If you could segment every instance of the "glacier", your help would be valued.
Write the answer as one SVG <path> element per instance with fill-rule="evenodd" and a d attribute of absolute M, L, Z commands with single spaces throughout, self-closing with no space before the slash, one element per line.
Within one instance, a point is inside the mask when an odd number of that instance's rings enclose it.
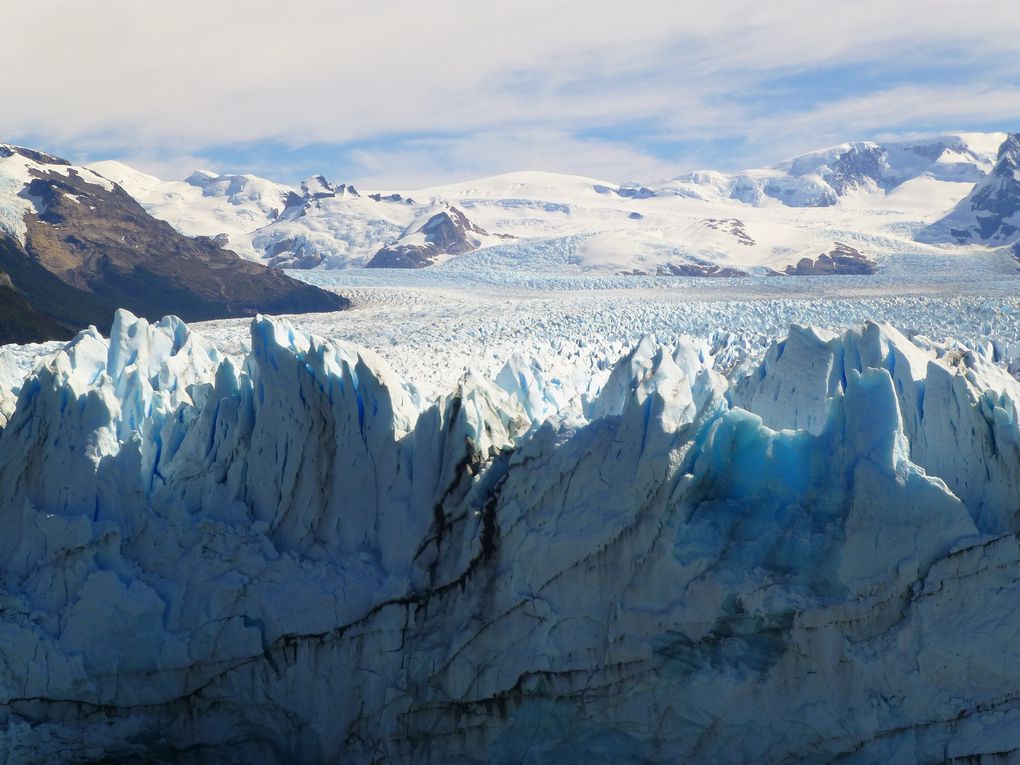
<path fill-rule="evenodd" d="M 1015 637 L 1020 624 L 1020 387 L 998 342 L 937 341 L 874 321 L 835 331 L 797 324 L 768 344 L 738 333 L 636 340 L 558 359 L 512 354 L 491 374 L 469 370 L 441 392 L 400 375 L 379 350 L 303 332 L 284 319 L 256 318 L 240 353 L 172 317 L 151 324 L 121 311 L 108 338 L 88 329 L 32 369 L 9 350 L 0 355 L 0 614 L 0 749 L 10 761 L 359 762 L 931 762 L 1020 760 L 1020 674 Z"/>

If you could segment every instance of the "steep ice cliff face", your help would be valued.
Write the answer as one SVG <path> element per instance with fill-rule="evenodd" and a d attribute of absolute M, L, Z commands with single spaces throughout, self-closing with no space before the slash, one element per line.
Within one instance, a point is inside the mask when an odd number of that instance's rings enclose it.
<path fill-rule="evenodd" d="M 733 403 L 756 413 L 771 427 L 803 429 L 816 434 L 825 428 L 832 404 L 845 394 L 849 376 L 870 369 L 884 369 L 892 381 L 911 460 L 931 474 L 939 476 L 967 505 L 983 533 L 1001 534 L 1020 527 L 1020 445 L 1016 418 L 1020 403 L 1020 384 L 1002 368 L 971 350 L 937 348 L 935 352 L 923 350 L 891 327 L 871 324 L 842 336 L 793 326 L 788 337 L 772 346 L 757 372 L 740 381 L 733 390 Z"/>
<path fill-rule="evenodd" d="M 536 363 L 513 358 L 493 383 L 468 373 L 448 395 L 429 402 L 371 351 L 303 335 L 283 321 L 260 318 L 252 323 L 251 352 L 243 362 L 227 357 L 176 319 L 151 324 L 120 312 L 108 340 L 86 331 L 23 382 L 0 443 L 0 750 L 17 762 L 137 757 L 198 762 L 547 762 L 940 761 L 1020 753 L 1020 664 L 1014 635 L 1020 624 L 1019 383 L 988 358 L 870 325 L 842 335 L 795 327 L 744 380 L 732 384 L 721 372 L 742 366 L 733 342 L 714 349 L 686 339 L 665 347 L 645 338 L 590 389 L 563 388 Z"/>

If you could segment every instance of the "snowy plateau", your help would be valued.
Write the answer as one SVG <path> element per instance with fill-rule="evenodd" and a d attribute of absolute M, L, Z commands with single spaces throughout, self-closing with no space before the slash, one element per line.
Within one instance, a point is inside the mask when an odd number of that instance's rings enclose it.
<path fill-rule="evenodd" d="M 91 166 L 184 234 L 225 237 L 243 256 L 292 268 L 289 275 L 351 300 L 348 311 L 190 323 L 117 313 L 108 334 L 87 328 L 69 342 L 0 346 L 0 755 L 11 763 L 547 763 L 1020 762 L 1020 274 L 1015 256 L 1020 145 L 1012 135 L 948 137 L 907 145 L 852 144 L 772 169 L 729 176 L 707 173 L 652 185 L 617 185 L 532 173 L 434 191 L 369 194 L 313 178 L 299 189 L 202 173 L 174 187 L 108 163 Z M 876 267 L 839 272 L 817 262 L 842 242 Z M 430 260 L 413 269 L 361 268 L 382 248 Z M 470 249 L 442 254 L 451 206 L 465 217 Z M 744 273 L 711 280 L 684 269 L 693 265 Z"/>

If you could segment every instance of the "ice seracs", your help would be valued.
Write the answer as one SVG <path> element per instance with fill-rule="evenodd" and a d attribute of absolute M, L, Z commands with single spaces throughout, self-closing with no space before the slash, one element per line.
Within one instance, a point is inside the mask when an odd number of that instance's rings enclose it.
<path fill-rule="evenodd" d="M 971 351 L 943 349 L 941 355 L 920 349 L 891 327 L 869 324 L 861 331 L 838 336 L 817 330 L 792 327 L 789 337 L 773 345 L 758 371 L 738 383 L 733 390 L 733 402 L 758 414 L 771 426 L 819 432 L 829 418 L 832 402 L 843 396 L 851 373 L 861 374 L 867 369 L 886 369 L 893 382 L 911 460 L 932 475 L 938 476 L 966 503 L 981 531 L 997 534 L 1020 531 L 1020 517 L 1008 498 L 1020 494 L 1020 447 L 1017 414 L 1020 386 L 1007 372 Z"/>
<path fill-rule="evenodd" d="M 795 326 L 741 382 L 738 339 L 640 341 L 590 387 L 561 374 L 551 359 L 512 359 L 492 382 L 468 372 L 446 394 L 427 400 L 369 349 L 307 335 L 286 321 L 261 317 L 252 322 L 247 358 L 229 358 L 175 318 L 151 324 L 120 312 L 108 340 L 90 329 L 20 382 L 16 407 L 0 436 L 0 599 L 0 740 L 11 759 L 31 763 L 69 757 L 177 757 L 224 762 L 362 760 L 421 762 L 588 758 L 650 762 L 824 759 L 924 761 L 1016 750 L 1015 585 L 1020 579 L 1017 506 L 1020 384 L 988 354 L 870 324 L 842 334 Z"/>

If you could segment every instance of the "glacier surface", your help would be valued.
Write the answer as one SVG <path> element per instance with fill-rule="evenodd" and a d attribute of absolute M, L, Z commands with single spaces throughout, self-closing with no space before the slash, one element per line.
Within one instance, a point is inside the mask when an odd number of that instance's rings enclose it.
<path fill-rule="evenodd" d="M 560 339 L 536 352 L 511 321 L 492 330 L 501 359 L 464 371 L 446 355 L 398 370 L 392 361 L 428 354 L 412 335 L 373 344 L 306 334 L 285 320 L 259 317 L 240 339 L 237 321 L 190 327 L 171 317 L 152 324 L 121 311 L 108 339 L 89 329 L 28 372 L 25 354 L 0 352 L 0 381 L 8 400 L 0 445 L 0 748 L 10 761 L 371 762 L 780 762 L 784 761 L 917 762 L 1017 757 L 1020 747 L 1020 675 L 1015 636 L 1020 624 L 1020 384 L 1009 367 L 1016 341 L 1015 306 L 1005 299 L 972 311 L 973 338 L 902 332 L 888 324 L 856 323 L 837 332 L 795 324 L 776 338 L 766 333 L 791 312 L 821 310 L 815 301 L 784 312 L 754 300 L 734 313 L 761 332 L 681 332 L 712 320 L 713 303 L 680 303 L 644 336 L 589 332 L 587 343 Z M 336 335 L 378 341 L 370 318 L 333 328 Z M 570 326 L 570 311 L 547 317 L 549 337 Z"/>

